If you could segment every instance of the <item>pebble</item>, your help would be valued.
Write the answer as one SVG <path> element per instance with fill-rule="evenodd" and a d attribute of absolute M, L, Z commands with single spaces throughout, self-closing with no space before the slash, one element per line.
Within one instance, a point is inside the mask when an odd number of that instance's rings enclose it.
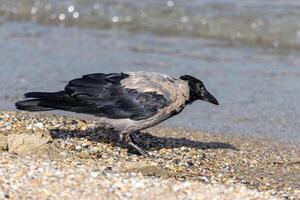
<path fill-rule="evenodd" d="M 33 127 L 43 129 L 44 127 L 43 123 L 39 122 L 33 125 L 35 126 Z"/>
<path fill-rule="evenodd" d="M 201 180 L 208 183 L 209 181 L 209 179 L 207 177 L 203 176 L 199 178 L 201 179 L 199 180 Z"/>
<path fill-rule="evenodd" d="M 91 176 L 94 178 L 98 176 L 98 173 L 96 172 L 91 172 Z"/>

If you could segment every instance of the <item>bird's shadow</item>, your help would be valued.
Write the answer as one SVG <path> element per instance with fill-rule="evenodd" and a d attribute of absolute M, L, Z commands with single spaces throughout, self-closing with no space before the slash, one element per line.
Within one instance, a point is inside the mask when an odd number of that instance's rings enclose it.
<path fill-rule="evenodd" d="M 189 140 L 191 139 L 181 138 L 158 137 L 145 132 L 140 132 L 137 134 L 133 134 L 132 138 L 137 145 L 145 150 L 159 150 L 165 148 L 169 149 L 174 148 L 186 147 L 198 149 L 226 149 L 237 150 L 237 148 L 231 144 L 220 142 L 204 142 Z M 123 144 L 119 141 L 118 132 L 112 129 L 108 129 L 101 127 L 96 128 L 90 128 L 83 131 L 81 130 L 76 130 L 54 129 L 50 130 L 50 133 L 53 139 L 81 138 L 86 138 L 91 141 L 107 143 L 123 148 L 128 148 L 128 146 Z"/>

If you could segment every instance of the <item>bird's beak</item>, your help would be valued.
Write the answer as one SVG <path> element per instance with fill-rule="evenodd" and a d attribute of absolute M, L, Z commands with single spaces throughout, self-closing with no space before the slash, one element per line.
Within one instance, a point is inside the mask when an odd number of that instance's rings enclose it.
<path fill-rule="evenodd" d="M 206 101 L 213 104 L 218 105 L 219 105 L 219 103 L 215 97 L 206 90 L 201 94 L 201 100 Z"/>

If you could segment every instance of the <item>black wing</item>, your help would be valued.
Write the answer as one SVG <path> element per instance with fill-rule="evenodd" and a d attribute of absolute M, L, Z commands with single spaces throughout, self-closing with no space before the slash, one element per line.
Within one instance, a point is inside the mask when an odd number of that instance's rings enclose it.
<path fill-rule="evenodd" d="M 105 74 L 99 73 L 97 74 L 92 74 L 86 75 L 81 78 L 70 81 L 63 91 L 55 93 L 38 93 L 34 92 L 25 94 L 25 97 L 34 99 L 22 101 L 33 101 L 35 105 L 45 109 L 44 110 L 51 108 L 65 110 L 80 113 L 92 114 L 98 116 L 106 117 L 116 119 L 129 118 L 135 120 L 139 120 L 148 118 L 156 114 L 159 109 L 168 105 L 168 100 L 163 95 L 157 94 L 154 92 L 147 92 L 141 93 L 136 90 L 125 88 L 121 83 L 122 79 L 129 78 L 129 74 L 117 73 Z"/>

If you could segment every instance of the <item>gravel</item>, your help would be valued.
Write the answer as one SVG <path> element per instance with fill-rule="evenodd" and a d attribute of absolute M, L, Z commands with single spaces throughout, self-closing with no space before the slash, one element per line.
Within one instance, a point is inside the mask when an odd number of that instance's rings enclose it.
<path fill-rule="evenodd" d="M 298 145 L 275 141 L 270 138 L 261 138 L 239 137 L 228 134 L 216 135 L 180 129 L 158 127 L 144 131 L 134 137 L 134 141 L 141 147 L 149 152 L 150 157 L 137 156 L 134 151 L 119 143 L 118 138 L 115 132 L 104 127 L 95 127 L 94 119 L 80 119 L 73 117 L 20 112 L 0 112 L 0 198 L 7 199 L 139 199 L 279 199 L 300 199 L 300 151 Z"/>

